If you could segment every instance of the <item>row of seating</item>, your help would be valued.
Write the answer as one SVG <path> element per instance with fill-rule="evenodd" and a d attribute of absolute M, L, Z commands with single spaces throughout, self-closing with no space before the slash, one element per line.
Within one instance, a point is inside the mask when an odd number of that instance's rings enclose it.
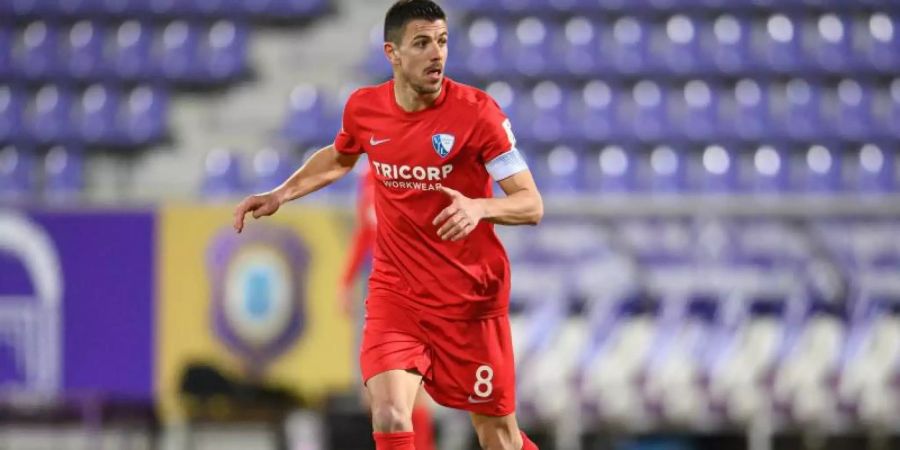
<path fill-rule="evenodd" d="M 50 201 L 64 201 L 77 200 L 85 189 L 85 177 L 84 173 L 85 157 L 83 148 L 70 145 L 56 145 L 40 155 L 16 146 L 11 145 L 0 148 L 0 202 L 9 203 L 27 203 L 40 198 Z"/>
<path fill-rule="evenodd" d="M 109 24 L 86 20 L 67 25 L 60 25 L 42 21 L 35 21 L 18 28 L 0 24 L 0 80 L 46 81 L 51 80 L 163 80 L 171 82 L 216 83 L 230 81 L 244 73 L 247 68 L 247 45 L 249 30 L 242 23 L 225 20 L 210 23 L 175 20 L 158 24 L 135 20 Z"/>
<path fill-rule="evenodd" d="M 113 84 L 94 84 L 82 89 L 73 89 L 65 86 L 51 84 L 42 86 L 30 94 L 16 86 L 0 84 L 0 143 L 17 143 L 22 144 L 77 143 L 87 145 L 128 146 L 141 146 L 159 141 L 167 135 L 168 88 L 152 84 L 142 84 L 130 87 L 125 87 Z"/>
<path fill-rule="evenodd" d="M 874 8 L 883 8 L 898 9 L 898 5 L 889 1 L 877 0 L 858 0 L 854 1 L 834 0 L 742 0 L 734 1 L 712 0 L 499 0 L 491 2 L 485 2 L 477 0 L 447 0 L 444 5 L 451 9 L 466 14 L 489 14 L 502 15 L 529 13 L 556 14 L 566 14 L 574 12 L 591 13 L 618 13 L 625 12 L 637 14 L 656 14 L 687 10 L 706 11 L 714 12 L 726 10 L 731 11 L 806 11 L 812 9 L 867 10 Z"/>
<path fill-rule="evenodd" d="M 152 17 L 171 18 L 175 17 L 216 18 L 228 17 L 247 19 L 304 19 L 321 15 L 327 11 L 329 4 L 328 0 L 9 0 L 0 3 L 0 17 L 39 18 L 84 18 L 88 17 L 125 18 L 143 18 Z"/>
<path fill-rule="evenodd" d="M 448 70 L 458 76 L 480 79 L 503 77 L 563 77 L 600 75 L 677 75 L 708 76 L 720 73 L 734 75 L 834 73 L 845 74 L 880 73 L 891 74 L 900 69 L 900 14 L 879 12 L 862 15 L 849 15 L 830 12 L 814 15 L 795 15 L 775 14 L 763 18 L 726 14 L 713 18 L 680 14 L 657 20 L 626 16 L 612 19 L 578 16 L 562 19 L 532 16 L 515 20 L 478 17 L 450 31 Z M 389 73 L 390 68 L 380 51 L 383 38 L 377 26 L 371 33 L 371 50 L 366 69 L 380 75 Z"/>

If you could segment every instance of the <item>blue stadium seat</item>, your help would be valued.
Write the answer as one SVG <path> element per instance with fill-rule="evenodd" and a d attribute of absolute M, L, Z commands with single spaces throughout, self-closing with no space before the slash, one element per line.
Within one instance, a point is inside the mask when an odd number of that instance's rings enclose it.
<path fill-rule="evenodd" d="M 117 134 L 120 140 L 120 144 L 131 146 L 140 146 L 156 142 L 164 138 L 167 132 L 168 96 L 164 88 L 148 85 L 138 85 L 125 95 L 126 97 L 119 110 L 119 130 Z"/>
<path fill-rule="evenodd" d="M 145 23 L 134 20 L 129 20 L 120 24 L 116 31 L 115 42 L 112 46 L 112 66 L 116 77 L 126 80 L 142 80 L 152 78 L 159 74 L 155 59 L 152 53 L 153 43 L 153 37 L 150 26 Z"/>
<path fill-rule="evenodd" d="M 551 58 L 550 34 L 555 34 L 555 30 L 550 30 L 554 25 L 548 21 L 543 21 L 536 17 L 527 17 L 520 20 L 510 27 L 509 32 L 504 38 L 504 65 L 509 69 L 513 69 L 521 75 L 533 77 L 545 75 L 552 63 Z"/>
<path fill-rule="evenodd" d="M 288 153 L 271 148 L 266 148 L 254 154 L 252 160 L 252 182 L 251 184 L 253 192 L 267 192 L 277 187 L 293 173 L 299 166 L 292 156 Z"/>
<path fill-rule="evenodd" d="M 717 97 L 718 89 L 714 89 L 706 82 L 702 80 L 689 80 L 677 94 L 674 111 L 676 115 L 670 119 L 676 134 L 681 138 L 696 141 L 709 141 L 719 138 L 718 109 L 720 102 Z"/>
<path fill-rule="evenodd" d="M 528 95 L 523 93 L 524 91 L 504 81 L 496 81 L 486 86 L 485 91 L 498 105 L 510 120 L 517 137 L 520 139 L 526 137 L 519 130 L 525 127 L 529 119 L 526 115 L 521 114 L 521 104 L 526 101 L 522 98 Z"/>
<path fill-rule="evenodd" d="M 96 17 L 102 15 L 106 12 L 104 0 L 60 0 L 56 5 L 57 13 L 65 17 L 74 18 Z"/>
<path fill-rule="evenodd" d="M 646 186 L 648 191 L 664 194 L 680 193 L 688 191 L 687 178 L 687 161 L 684 153 L 680 150 L 667 145 L 658 145 L 649 152 L 648 157 L 645 161 L 647 178 L 642 184 Z"/>
<path fill-rule="evenodd" d="M 513 69 L 502 65 L 503 57 L 501 38 L 506 33 L 503 25 L 494 20 L 482 17 L 474 20 L 464 32 L 467 38 L 460 43 L 463 50 L 465 72 L 477 77 L 488 78 L 508 73 Z"/>
<path fill-rule="evenodd" d="M 202 191 L 203 195 L 213 198 L 220 197 L 227 197 L 237 195 L 244 191 L 244 182 L 241 173 L 241 159 L 234 151 L 223 148 L 211 150 L 205 157 L 202 187 Z"/>
<path fill-rule="evenodd" d="M 714 144 L 706 146 L 698 155 L 700 171 L 696 179 L 691 182 L 700 191 L 708 193 L 731 193 L 738 187 L 737 178 L 738 171 L 737 166 L 737 155 L 734 149 L 728 146 Z"/>
<path fill-rule="evenodd" d="M 825 131 L 821 118 L 821 96 L 820 87 L 812 84 L 801 78 L 793 78 L 783 86 L 783 90 L 779 89 L 778 98 L 784 103 L 777 105 L 777 122 L 780 126 L 779 135 L 784 138 L 802 141 L 807 141 L 818 138 Z"/>
<path fill-rule="evenodd" d="M 29 112 L 26 116 L 26 128 L 31 138 L 40 143 L 59 143 L 75 137 L 71 115 L 72 111 L 72 92 L 67 88 L 56 85 L 44 85 L 34 94 Z"/>
<path fill-rule="evenodd" d="M 612 26 L 612 34 L 611 38 L 604 48 L 604 58 L 608 57 L 613 61 L 613 65 L 617 71 L 626 74 L 641 74 L 646 73 L 654 69 L 655 61 L 649 56 L 649 50 L 651 34 L 649 25 L 634 17 L 625 16 L 616 20 Z"/>
<path fill-rule="evenodd" d="M 0 141 L 5 143 L 16 142 L 24 137 L 23 122 L 26 100 L 21 88 L 14 85 L 0 84 Z"/>
<path fill-rule="evenodd" d="M 871 15 L 866 22 L 866 30 L 862 33 L 865 37 L 863 53 L 868 66 L 878 71 L 891 74 L 900 69 L 900 21 L 896 16 L 879 12 Z"/>
<path fill-rule="evenodd" d="M 0 149 L 0 201 L 18 201 L 26 199 L 32 195 L 35 187 L 34 166 L 34 157 L 30 149 L 14 145 L 8 145 Z"/>
<path fill-rule="evenodd" d="M 768 17 L 764 23 L 758 24 L 761 37 L 756 50 L 757 58 L 768 70 L 779 73 L 795 73 L 805 68 L 805 61 L 803 57 L 799 23 L 796 19 L 780 13 L 776 13 Z"/>
<path fill-rule="evenodd" d="M 834 103 L 833 114 L 826 130 L 831 133 L 836 133 L 838 137 L 845 140 L 856 141 L 868 139 L 872 134 L 874 130 L 873 124 L 875 120 L 873 112 L 874 105 L 873 101 L 874 95 L 869 85 L 863 85 L 853 79 L 842 79 L 837 85 L 833 93 Z"/>
<path fill-rule="evenodd" d="M 714 21 L 705 22 L 701 34 L 701 44 L 704 57 L 712 68 L 728 74 L 735 74 L 744 73 L 755 66 L 752 50 L 752 28 L 748 20 L 744 17 L 738 17 L 728 14 L 717 16 Z"/>
<path fill-rule="evenodd" d="M 115 88 L 101 84 L 93 84 L 83 91 L 76 110 L 78 118 L 79 130 L 79 136 L 82 142 L 94 145 L 115 143 L 118 131 L 117 125 L 120 99 L 120 92 Z"/>
<path fill-rule="evenodd" d="M 587 151 L 582 159 L 585 188 L 589 191 L 604 194 L 614 193 L 619 194 L 626 194 L 637 190 L 636 173 L 638 164 L 636 150 L 616 145 L 608 145 L 598 150 Z"/>
<path fill-rule="evenodd" d="M 900 122 L 900 77 L 893 79 L 889 85 L 886 94 L 884 97 L 887 103 L 886 111 L 879 119 L 879 130 L 878 135 L 891 137 L 896 139 L 900 139 L 900 126 L 896 125 Z"/>
<path fill-rule="evenodd" d="M 580 92 L 574 92 L 570 97 L 569 114 L 567 121 L 573 129 L 572 135 L 576 138 L 580 137 L 589 142 L 606 142 L 621 138 L 626 131 L 618 121 L 619 96 L 620 89 L 616 86 L 611 86 L 603 80 L 591 80 L 584 85 Z"/>
<path fill-rule="evenodd" d="M 656 32 L 659 52 L 655 57 L 664 62 L 665 69 L 673 74 L 696 74 L 706 68 L 700 52 L 700 26 L 696 19 L 680 14 L 669 17 L 666 21 L 664 26 L 657 27 Z"/>
<path fill-rule="evenodd" d="M 744 170 L 748 175 L 748 181 L 747 190 L 759 194 L 779 194 L 789 189 L 789 159 L 786 153 L 782 148 L 770 145 L 761 145 L 753 151 L 751 156 L 745 159 L 749 167 Z"/>
<path fill-rule="evenodd" d="M 844 73 L 849 71 L 855 64 L 850 21 L 849 16 L 839 16 L 833 13 L 828 13 L 820 16 L 814 20 L 810 19 L 805 22 L 804 28 L 808 28 L 804 34 L 810 39 L 804 46 L 809 53 L 805 58 L 809 61 L 814 62 L 820 70 L 837 73 Z"/>
<path fill-rule="evenodd" d="M 896 151 L 886 146 L 868 143 L 859 147 L 857 151 L 849 153 L 854 162 L 851 166 L 853 170 L 852 178 L 853 184 L 849 189 L 864 193 L 887 193 L 896 192 L 898 188 L 896 177 Z"/>
<path fill-rule="evenodd" d="M 257 17 L 278 18 L 300 18 L 314 15 L 324 10 L 326 3 L 322 0 L 241 0 L 241 5 L 242 11 L 246 14 Z"/>
<path fill-rule="evenodd" d="M 97 79 L 105 75 L 106 67 L 104 56 L 106 42 L 105 30 L 97 23 L 84 20 L 76 23 L 66 32 L 65 59 L 67 76 L 75 79 L 86 80 L 92 80 Z"/>
<path fill-rule="evenodd" d="M 58 74 L 60 58 L 58 46 L 59 41 L 58 30 L 42 21 L 35 21 L 26 25 L 17 38 L 18 42 L 14 51 L 14 66 L 19 77 L 30 80 L 46 80 L 50 79 Z"/>
<path fill-rule="evenodd" d="M 835 149 L 816 144 L 807 148 L 803 154 L 802 163 L 798 164 L 799 174 L 797 178 L 798 188 L 802 191 L 814 193 L 829 193 L 837 191 L 840 187 L 841 181 L 841 160 Z"/>
<path fill-rule="evenodd" d="M 581 169 L 582 165 L 582 152 L 572 147 L 564 145 L 558 145 L 544 152 L 532 152 L 529 161 L 529 166 L 536 179 L 536 183 L 550 194 L 572 194 L 580 192 L 583 186 Z"/>
<path fill-rule="evenodd" d="M 552 81 L 542 81 L 531 90 L 518 94 L 523 99 L 519 103 L 516 111 L 517 129 L 517 134 L 522 140 L 527 141 L 533 140 L 542 144 L 556 143 L 565 140 L 569 140 L 568 125 L 565 114 L 565 107 L 568 94 L 565 89 Z"/>
<path fill-rule="evenodd" d="M 335 116 L 329 111 L 323 91 L 311 84 L 299 84 L 290 92 L 288 113 L 283 128 L 283 132 L 288 141 L 294 144 L 316 144 L 332 140 L 340 127 L 341 120 L 340 116 Z"/>
<path fill-rule="evenodd" d="M 204 62 L 199 48 L 200 34 L 199 26 L 182 20 L 175 20 L 165 25 L 161 32 L 162 38 L 162 48 L 158 58 L 162 75 L 168 80 L 184 82 L 204 80 L 205 76 Z"/>
<path fill-rule="evenodd" d="M 49 150 L 43 162 L 44 197 L 53 201 L 68 201 L 76 198 L 84 191 L 84 159 L 83 150 L 77 147 L 57 145 Z"/>
<path fill-rule="evenodd" d="M 555 46 L 552 51 L 556 55 L 555 64 L 550 68 L 563 73 L 557 73 L 557 76 L 565 76 L 565 74 L 584 75 L 602 72 L 609 62 L 600 57 L 601 46 L 600 42 L 602 31 L 600 24 L 584 16 L 575 16 L 566 21 L 564 25 L 556 30 Z"/>
<path fill-rule="evenodd" d="M 724 114 L 730 110 L 733 115 L 723 116 L 719 122 L 723 128 L 722 132 L 739 139 L 748 140 L 757 140 L 771 133 L 772 122 L 770 117 L 769 86 L 752 79 L 746 78 L 737 81 L 729 94 L 727 99 L 733 107 L 729 108 L 720 108 L 720 113 Z"/>
<path fill-rule="evenodd" d="M 0 23 L 0 80 L 6 80 L 11 78 L 14 72 L 13 67 L 13 52 L 15 41 L 13 29 L 7 24 Z"/>
<path fill-rule="evenodd" d="M 630 112 L 625 119 L 631 123 L 631 129 L 635 138 L 645 141 L 656 141 L 670 137 L 671 131 L 668 120 L 668 89 L 651 80 L 640 80 L 632 87 L 629 105 Z"/>
<path fill-rule="evenodd" d="M 204 36 L 203 55 L 206 60 L 205 64 L 208 78 L 218 81 L 233 79 L 244 72 L 246 63 L 247 42 L 249 33 L 245 26 L 230 21 L 222 20 L 214 23 Z"/>

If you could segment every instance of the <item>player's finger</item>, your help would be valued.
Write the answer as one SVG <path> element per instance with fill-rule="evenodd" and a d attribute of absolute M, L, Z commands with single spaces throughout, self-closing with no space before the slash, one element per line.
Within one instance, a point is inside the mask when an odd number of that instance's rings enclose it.
<path fill-rule="evenodd" d="M 233 226 L 235 230 L 239 233 L 241 232 L 243 227 L 244 221 L 244 217 L 246 213 L 246 207 L 243 201 L 235 210 L 234 215 L 234 222 Z"/>
<path fill-rule="evenodd" d="M 465 218 L 465 216 L 459 212 L 451 217 L 439 228 L 438 233 L 442 238 L 450 232 L 454 228 L 458 226 Z"/>
<path fill-rule="evenodd" d="M 458 208 L 454 205 L 450 205 L 442 210 L 435 218 L 432 224 L 437 225 L 443 222 L 457 212 Z"/>
<path fill-rule="evenodd" d="M 456 241 L 463 238 L 469 234 L 469 225 L 470 224 L 466 223 L 461 224 L 451 233 L 447 236 L 447 240 Z"/>
<path fill-rule="evenodd" d="M 450 197 L 454 199 L 459 196 L 463 195 L 457 191 L 450 188 L 441 185 L 439 189 Z"/>

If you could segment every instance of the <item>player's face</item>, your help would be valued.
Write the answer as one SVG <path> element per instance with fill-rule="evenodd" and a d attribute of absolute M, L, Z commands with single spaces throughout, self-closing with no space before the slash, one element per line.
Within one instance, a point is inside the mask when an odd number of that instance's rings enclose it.
<path fill-rule="evenodd" d="M 433 21 L 421 20 L 413 20 L 406 24 L 403 38 L 399 46 L 393 47 L 391 62 L 397 70 L 418 94 L 431 94 L 439 92 L 444 74 L 444 69 L 447 57 L 447 48 L 448 32 L 446 22 L 442 20 Z"/>

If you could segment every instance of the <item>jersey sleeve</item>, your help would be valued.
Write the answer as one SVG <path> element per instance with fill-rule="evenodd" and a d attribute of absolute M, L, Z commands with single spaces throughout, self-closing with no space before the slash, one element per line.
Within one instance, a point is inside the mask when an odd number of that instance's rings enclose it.
<path fill-rule="evenodd" d="M 355 116 L 354 114 L 355 96 L 352 94 L 346 103 L 343 111 L 341 128 L 334 140 L 334 147 L 338 152 L 346 154 L 360 154 L 364 152 L 364 149 L 358 140 L 356 125 L 354 121 Z"/>
<path fill-rule="evenodd" d="M 494 180 L 499 181 L 527 169 L 527 165 L 516 146 L 516 141 L 510 121 L 494 101 L 490 99 L 483 105 L 476 136 L 476 144 L 480 150 L 480 157 L 490 175 Z"/>

